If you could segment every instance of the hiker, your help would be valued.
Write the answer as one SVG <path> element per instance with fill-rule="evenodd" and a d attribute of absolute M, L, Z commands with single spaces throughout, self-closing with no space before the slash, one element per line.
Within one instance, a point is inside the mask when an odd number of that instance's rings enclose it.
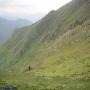
<path fill-rule="evenodd" d="M 29 65 L 29 70 L 31 70 L 31 67 Z"/>

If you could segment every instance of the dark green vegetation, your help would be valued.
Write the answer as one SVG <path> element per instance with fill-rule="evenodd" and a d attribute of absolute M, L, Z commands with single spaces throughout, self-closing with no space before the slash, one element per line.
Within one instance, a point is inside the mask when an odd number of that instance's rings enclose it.
<path fill-rule="evenodd" d="M 8 86 L 13 85 L 17 86 L 19 90 L 32 90 L 32 88 L 36 88 L 36 90 L 45 89 L 45 88 L 53 90 L 54 88 L 57 90 L 90 90 L 90 39 L 90 1 L 88 0 L 73 0 L 73 1 L 61 8 L 56 11 L 52 11 L 45 17 L 41 20 L 34 24 L 30 27 L 23 28 L 19 30 L 15 31 L 15 32 L 9 40 L 1 46 L 0 51 L 0 70 L 1 68 L 0 76 L 1 82 L 6 81 Z M 29 71 L 29 67 L 30 65 L 30 69 Z"/>

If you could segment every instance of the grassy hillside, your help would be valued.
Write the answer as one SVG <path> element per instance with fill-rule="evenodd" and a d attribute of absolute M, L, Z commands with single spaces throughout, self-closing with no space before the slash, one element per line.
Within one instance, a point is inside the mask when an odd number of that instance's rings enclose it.
<path fill-rule="evenodd" d="M 89 84 L 90 82 L 90 10 L 89 12 L 90 5 L 89 0 L 73 0 L 73 1 L 61 8 L 56 11 L 52 11 L 46 16 L 41 20 L 34 24 L 30 27 L 21 28 L 20 30 L 15 31 L 11 38 L 5 43 L 0 48 L 0 71 L 1 69 L 0 78 L 2 82 L 3 80 L 7 81 L 8 85 L 16 85 L 19 89 L 24 90 L 32 88 L 36 88 L 36 90 L 38 90 L 44 88 L 52 88 L 57 90 L 56 87 L 60 90 L 89 90 L 90 88 Z M 29 65 L 31 68 L 31 70 L 29 70 Z"/>

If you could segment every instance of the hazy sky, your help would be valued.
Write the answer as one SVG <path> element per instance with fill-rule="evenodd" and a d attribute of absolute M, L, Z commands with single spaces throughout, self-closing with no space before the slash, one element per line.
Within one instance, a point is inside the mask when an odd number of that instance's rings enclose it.
<path fill-rule="evenodd" d="M 72 0 L 0 0 L 0 16 L 12 18 L 23 18 L 27 19 L 34 18 L 35 16 L 36 19 L 44 15 L 50 11 L 51 10 L 55 10 L 59 8 L 65 4 L 71 1 Z"/>

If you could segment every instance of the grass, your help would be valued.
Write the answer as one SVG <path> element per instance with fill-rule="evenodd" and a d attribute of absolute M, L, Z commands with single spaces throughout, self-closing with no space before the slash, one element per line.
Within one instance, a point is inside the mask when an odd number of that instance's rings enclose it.
<path fill-rule="evenodd" d="M 18 89 L 19 90 L 89 90 L 90 87 L 89 82 L 90 84 L 90 79 L 84 79 L 86 78 L 81 79 L 73 78 L 65 77 L 55 76 L 49 77 L 41 76 L 41 77 L 39 76 L 35 77 L 37 76 L 29 77 L 31 76 L 30 74 L 28 75 L 29 74 L 24 74 L 26 78 L 24 80 L 24 76 L 22 80 L 22 77 L 21 79 L 22 75 L 18 75 L 18 79 L 19 78 L 18 80 L 16 76 L 14 81 L 13 78 L 13 77 L 9 79 L 4 78 L 6 77 L 3 78 L 7 81 L 0 81 L 0 87 L 5 86 L 5 85 L 11 87 L 17 87 Z M 4 83 L 1 85 L 2 82 L 6 82 Z M 6 76 L 7 78 L 7 75 Z"/>

